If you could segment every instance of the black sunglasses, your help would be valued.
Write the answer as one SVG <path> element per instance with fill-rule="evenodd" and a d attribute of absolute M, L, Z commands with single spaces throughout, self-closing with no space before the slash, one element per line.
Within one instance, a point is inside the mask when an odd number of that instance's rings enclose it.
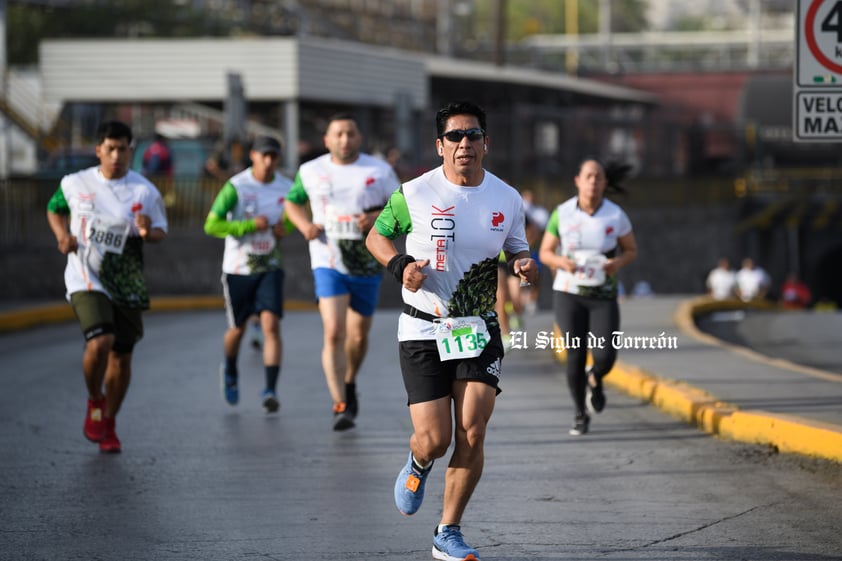
<path fill-rule="evenodd" d="M 485 131 L 480 128 L 472 128 L 470 129 L 456 129 L 448 131 L 442 134 L 439 138 L 445 138 L 452 142 L 460 142 L 466 135 L 470 141 L 474 141 L 481 140 L 485 135 Z"/>

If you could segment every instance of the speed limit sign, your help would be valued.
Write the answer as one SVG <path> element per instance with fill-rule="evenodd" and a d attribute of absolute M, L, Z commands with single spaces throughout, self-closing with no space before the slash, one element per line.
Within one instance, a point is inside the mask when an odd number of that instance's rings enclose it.
<path fill-rule="evenodd" d="M 795 141 L 842 141 L 842 0 L 798 0 L 797 54 L 794 75 L 794 112 L 793 135 Z"/>

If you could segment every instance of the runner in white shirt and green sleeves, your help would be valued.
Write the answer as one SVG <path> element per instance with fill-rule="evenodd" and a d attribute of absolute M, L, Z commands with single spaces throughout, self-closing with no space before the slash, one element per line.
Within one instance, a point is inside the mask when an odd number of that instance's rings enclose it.
<path fill-rule="evenodd" d="M 409 440 L 410 453 L 394 484 L 396 506 L 402 514 L 412 515 L 421 507 L 426 479 L 436 459 L 445 456 L 452 441 L 456 444 L 445 474 L 444 506 L 440 522 L 434 531 L 432 557 L 446 561 L 480 559 L 477 550 L 465 544 L 459 523 L 481 474 L 484 461 L 484 435 L 499 391 L 504 350 L 495 310 L 499 253 L 504 250 L 510 269 L 525 282 L 536 282 L 538 269 L 525 238 L 523 201 L 519 193 L 481 166 L 490 143 L 484 110 L 470 102 L 457 102 L 440 109 L 436 115 L 438 153 L 444 164 L 403 185 L 390 199 L 367 238 L 367 247 L 401 284 L 405 306 L 398 328 L 400 363 L 414 431 Z M 399 254 L 393 240 L 406 237 L 406 254 Z"/>
<path fill-rule="evenodd" d="M 262 406 L 267 414 L 276 413 L 281 405 L 276 392 L 282 358 L 282 346 L 280 322 L 283 315 L 283 301 L 284 273 L 280 241 L 290 228 L 284 219 L 285 201 L 292 182 L 277 171 L 281 150 L 280 141 L 268 135 L 256 138 L 249 152 L 251 166 L 230 178 L 219 192 L 206 219 L 204 230 L 209 235 L 226 239 L 222 267 L 222 281 L 228 327 L 223 338 L 224 361 L 220 368 L 220 382 L 224 400 L 232 406 L 239 402 L 239 375 L 237 362 L 242 339 L 251 316 L 258 315 L 263 338 L 263 357 L 265 384 L 261 394 Z"/>
<path fill-rule="evenodd" d="M 601 380 L 612 370 L 618 351 L 609 343 L 588 349 L 589 333 L 608 343 L 620 324 L 617 271 L 637 257 L 637 247 L 630 220 L 618 205 L 605 197 L 606 190 L 625 191 L 619 184 L 629 167 L 620 165 L 606 168 L 597 160 L 589 158 L 582 162 L 574 179 L 577 195 L 558 206 L 551 214 L 539 251 L 539 258 L 543 264 L 556 270 L 553 286 L 555 322 L 561 332 L 581 342 L 578 346 L 567 349 L 566 369 L 567 381 L 575 409 L 574 422 L 568 433 L 577 437 L 588 433 L 591 413 L 601 413 L 606 402 Z M 589 349 L 593 358 L 593 365 L 587 369 L 586 364 Z"/>
<path fill-rule="evenodd" d="M 133 347 L 143 336 L 142 311 L 149 308 L 149 298 L 143 272 L 143 242 L 159 242 L 166 237 L 168 225 L 162 197 L 154 185 L 141 175 L 129 169 L 133 136 L 130 128 L 119 120 L 101 123 L 96 132 L 97 142 L 95 149 L 100 165 L 65 176 L 47 206 L 47 218 L 61 253 L 67 255 L 65 274 L 67 296 L 79 321 L 86 342 L 82 362 L 82 366 L 88 393 L 88 402 L 83 432 L 88 439 L 98 443 L 101 452 L 116 453 L 121 452 L 121 443 L 116 434 L 116 417 L 129 387 Z"/>

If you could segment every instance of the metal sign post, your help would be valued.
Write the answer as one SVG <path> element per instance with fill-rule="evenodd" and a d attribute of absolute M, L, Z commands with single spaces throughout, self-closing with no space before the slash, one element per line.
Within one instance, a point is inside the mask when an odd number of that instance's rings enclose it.
<path fill-rule="evenodd" d="M 794 72 L 794 112 L 793 134 L 795 142 L 842 142 L 842 0 L 798 0 L 797 16 L 796 61 Z"/>

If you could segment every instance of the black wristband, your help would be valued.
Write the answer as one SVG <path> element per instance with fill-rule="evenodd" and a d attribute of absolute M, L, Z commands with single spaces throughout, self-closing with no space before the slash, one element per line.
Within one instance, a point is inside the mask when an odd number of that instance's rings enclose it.
<path fill-rule="evenodd" d="M 518 260 L 518 258 L 512 258 L 512 260 L 508 262 L 508 268 L 509 272 L 512 276 L 516 276 L 517 275 L 514 270 L 515 265 Z"/>
<path fill-rule="evenodd" d="M 398 254 L 391 258 L 387 265 L 387 269 L 395 278 L 401 285 L 403 281 L 403 272 L 406 266 L 411 263 L 415 262 L 415 258 L 406 254 Z"/>

